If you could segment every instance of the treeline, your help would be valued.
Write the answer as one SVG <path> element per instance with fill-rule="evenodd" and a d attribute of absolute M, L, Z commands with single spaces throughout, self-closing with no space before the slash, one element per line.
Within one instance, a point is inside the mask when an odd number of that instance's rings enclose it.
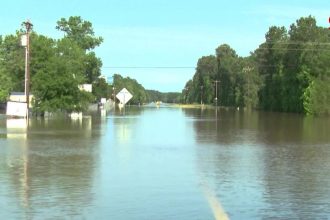
<path fill-rule="evenodd" d="M 113 77 L 113 83 L 112 87 L 114 92 L 116 92 L 113 94 L 117 94 L 121 90 L 124 88 L 126 88 L 133 96 L 131 100 L 128 102 L 131 104 L 143 104 L 147 102 L 147 93 L 144 87 L 136 81 L 136 80 L 129 77 L 127 77 L 125 78 L 118 74 L 115 74 Z"/>
<path fill-rule="evenodd" d="M 165 93 L 154 90 L 146 90 L 148 95 L 148 102 L 155 102 L 160 101 L 164 103 L 180 103 L 182 102 L 181 97 L 181 93 L 175 92 L 169 92 Z"/>
<path fill-rule="evenodd" d="M 101 72 L 102 63 L 93 51 L 94 48 L 100 45 L 103 41 L 101 37 L 95 37 L 91 23 L 78 16 L 71 17 L 67 20 L 63 18 L 57 22 L 56 29 L 63 32 L 64 37 L 60 39 L 54 39 L 37 33 L 33 30 L 30 36 L 30 50 L 31 58 L 30 62 L 31 90 L 34 96 L 33 110 L 37 112 L 71 111 L 80 111 L 85 109 L 89 103 L 96 100 L 96 96 L 90 93 L 79 90 L 78 86 L 85 83 L 98 85 Z M 20 44 L 20 39 L 24 31 L 20 30 L 14 34 L 8 35 L 0 38 L 0 102 L 5 102 L 9 97 L 10 92 L 15 91 L 24 92 L 25 63 L 25 49 Z"/>
<path fill-rule="evenodd" d="M 265 42 L 261 44 L 258 48 L 247 57 L 240 57 L 236 53 L 230 46 L 225 44 L 218 47 L 215 55 L 205 56 L 199 59 L 197 65 L 196 72 L 192 80 L 187 82 L 182 92 L 182 97 L 185 103 L 195 103 L 218 104 L 222 106 L 226 106 L 256 108 L 273 111 L 294 112 L 310 114 L 330 114 L 330 44 L 329 29 L 317 26 L 315 18 L 310 16 L 301 18 L 291 25 L 289 31 L 284 27 L 271 26 L 265 36 Z"/>
<path fill-rule="evenodd" d="M 117 93 L 124 88 L 126 88 L 133 96 L 133 98 L 128 102 L 131 104 L 135 105 L 139 104 L 143 104 L 160 101 L 166 103 L 180 103 L 181 93 L 176 92 L 172 92 L 164 93 L 154 90 L 147 90 L 140 84 L 136 80 L 129 77 L 125 78 L 118 74 L 114 74 L 113 77 L 113 84 L 109 85 L 108 89 L 109 91 L 113 91 L 112 96 Z"/>

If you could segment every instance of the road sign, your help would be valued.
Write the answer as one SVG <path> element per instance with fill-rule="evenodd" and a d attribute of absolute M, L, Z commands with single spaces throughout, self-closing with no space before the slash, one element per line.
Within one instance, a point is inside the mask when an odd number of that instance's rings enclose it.
<path fill-rule="evenodd" d="M 134 96 L 125 88 L 123 88 L 116 96 L 116 97 L 120 102 L 120 103 L 124 105 Z"/>

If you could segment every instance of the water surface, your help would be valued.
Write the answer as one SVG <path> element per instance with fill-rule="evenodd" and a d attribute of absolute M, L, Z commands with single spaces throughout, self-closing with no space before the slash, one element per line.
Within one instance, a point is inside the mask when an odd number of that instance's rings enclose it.
<path fill-rule="evenodd" d="M 300 115 L 290 114 L 221 110 L 165 108 L 149 108 L 127 107 L 124 112 L 111 112 L 105 117 L 96 114 L 79 120 L 72 120 L 63 117 L 47 119 L 30 119 L 27 129 L 18 122 L 0 117 L 0 213 L 3 218 L 10 219 L 116 219 L 120 220 L 135 219 L 215 219 L 211 201 L 216 199 L 231 219 L 326 219 L 330 217 L 330 118 L 311 118 Z"/>

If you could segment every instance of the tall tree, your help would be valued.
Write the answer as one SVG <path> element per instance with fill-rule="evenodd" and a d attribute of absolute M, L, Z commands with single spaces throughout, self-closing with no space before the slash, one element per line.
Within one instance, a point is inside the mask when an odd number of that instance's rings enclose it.
<path fill-rule="evenodd" d="M 100 45 L 103 41 L 102 37 L 98 37 L 94 36 L 94 32 L 93 30 L 92 23 L 88 21 L 83 20 L 80 16 L 72 16 L 67 20 L 64 18 L 62 18 L 58 21 L 56 26 L 57 30 L 63 31 L 65 33 L 65 37 L 71 40 L 77 44 L 81 48 L 86 51 L 86 55 L 83 61 L 85 67 L 85 71 L 86 83 L 94 83 L 101 74 L 102 61 L 98 58 L 97 58 L 95 53 L 91 50 Z"/>
<path fill-rule="evenodd" d="M 242 60 L 242 65 L 241 76 L 242 74 L 241 80 L 242 78 L 241 85 L 242 96 L 241 98 L 242 102 L 241 106 L 244 106 L 248 108 L 257 108 L 259 103 L 259 99 L 258 95 L 260 88 L 262 84 L 262 81 L 258 71 L 257 70 L 257 65 L 255 60 L 255 54 L 250 54 L 252 55 Z"/>
<path fill-rule="evenodd" d="M 285 27 L 281 27 L 271 26 L 265 36 L 266 41 L 260 45 L 258 49 L 255 51 L 255 55 L 257 64 L 257 69 L 259 73 L 263 80 L 263 85 L 260 90 L 259 95 L 260 98 L 259 103 L 260 107 L 266 110 L 282 110 L 281 96 L 283 83 L 282 79 L 283 71 L 283 67 L 284 57 L 286 53 L 286 49 L 288 45 L 288 36 L 287 31 Z"/>
<path fill-rule="evenodd" d="M 224 44 L 219 46 L 216 50 L 216 54 L 218 62 L 218 77 L 220 81 L 220 89 L 219 96 L 220 94 L 219 104 L 226 106 L 235 106 L 239 105 L 238 100 L 239 102 L 239 98 L 240 92 L 237 86 L 238 74 L 241 70 L 239 62 L 240 62 L 239 58 L 235 51 L 227 44 Z"/>
<path fill-rule="evenodd" d="M 317 27 L 315 18 L 308 16 L 310 17 L 301 18 L 296 21 L 296 23 L 292 24 L 289 31 L 289 43 L 284 64 L 284 90 L 282 94 L 283 98 L 283 110 L 293 112 L 304 112 L 304 93 L 310 84 L 312 75 L 316 76 L 320 73 L 315 72 L 312 74 L 310 69 L 315 69 L 315 63 L 310 63 L 307 57 L 320 55 L 320 49 L 318 45 L 321 39 L 321 32 L 319 27 Z"/>
<path fill-rule="evenodd" d="M 65 18 L 61 18 L 57 23 L 56 29 L 65 32 L 66 36 L 67 37 L 76 42 L 81 48 L 85 50 L 89 50 L 93 49 L 101 44 L 103 41 L 102 37 L 95 37 L 91 22 L 83 20 L 80 16 L 71 16 L 67 21 Z"/>
<path fill-rule="evenodd" d="M 43 112 L 47 111 L 52 112 L 60 110 L 71 112 L 74 111 L 81 111 L 87 108 L 88 103 L 92 100 L 91 94 L 79 90 L 78 86 L 84 82 L 84 67 L 82 63 L 85 55 L 84 51 L 74 42 L 71 39 L 66 38 L 56 41 L 53 55 L 49 57 L 44 65 L 44 68 L 37 68 L 35 74 L 32 79 L 32 88 L 35 98 L 34 110 L 38 112 Z"/>
<path fill-rule="evenodd" d="M 15 35 L 8 35 L 3 38 L 0 42 L 0 75 L 1 79 L 0 93 L 2 93 L 2 101 L 6 100 L 6 95 L 7 97 L 12 90 L 18 91 L 24 91 L 24 65 L 25 57 L 24 59 L 25 52 L 24 48 L 20 44 L 20 33 L 17 31 Z"/>

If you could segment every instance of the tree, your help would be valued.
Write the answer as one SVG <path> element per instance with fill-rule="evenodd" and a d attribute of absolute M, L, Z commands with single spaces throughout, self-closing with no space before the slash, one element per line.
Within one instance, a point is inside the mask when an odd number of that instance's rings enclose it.
<path fill-rule="evenodd" d="M 87 53 L 84 59 L 85 69 L 86 83 L 93 83 L 98 80 L 99 76 L 101 75 L 101 71 L 102 63 L 101 59 L 96 57 L 96 54 L 93 52 Z"/>
<path fill-rule="evenodd" d="M 38 112 L 54 112 L 60 110 L 69 112 L 85 110 L 92 98 L 91 94 L 79 90 L 78 86 L 84 82 L 84 66 L 81 62 L 84 58 L 85 53 L 77 44 L 68 38 L 58 40 L 54 55 L 50 57 L 45 66 L 45 68 L 38 69 L 32 79 L 32 88 L 35 98 L 34 109 Z"/>
<path fill-rule="evenodd" d="M 107 98 L 107 99 L 111 98 L 113 91 L 112 87 L 108 84 L 104 78 L 98 78 L 98 79 L 94 81 L 92 89 L 93 90 L 92 92 L 96 99 L 99 100 L 102 98 Z"/>
<path fill-rule="evenodd" d="M 265 36 L 266 42 L 262 43 L 259 47 L 254 54 L 256 61 L 257 69 L 263 82 L 259 92 L 259 105 L 262 109 L 269 110 L 275 110 L 279 111 L 282 110 L 282 97 L 281 95 L 283 87 L 283 81 L 282 77 L 283 73 L 283 68 L 287 45 L 288 45 L 288 36 L 287 31 L 285 27 L 281 27 L 271 26 Z"/>
<path fill-rule="evenodd" d="M 65 18 L 61 18 L 57 23 L 56 29 L 65 32 L 67 38 L 71 39 L 72 40 L 78 44 L 78 46 L 85 50 L 89 50 L 93 49 L 101 44 L 103 41 L 102 37 L 96 37 L 94 36 L 94 32 L 92 27 L 92 23 L 88 21 L 84 21 L 80 16 L 71 16 L 67 21 Z"/>
<path fill-rule="evenodd" d="M 304 93 L 304 109 L 306 113 L 311 115 L 326 114 L 330 115 L 330 87 L 329 85 L 330 81 L 330 77 L 328 76 L 321 76 L 312 81 L 307 88 Z"/>
<path fill-rule="evenodd" d="M 113 77 L 114 81 L 113 85 L 115 88 L 116 92 L 118 92 L 124 88 L 126 88 L 133 96 L 133 97 L 129 102 L 133 104 L 142 104 L 146 102 L 147 100 L 147 93 L 143 86 L 140 84 L 134 79 L 132 79 L 128 77 L 124 78 L 120 75 L 119 74 L 115 74 Z"/>
<path fill-rule="evenodd" d="M 251 53 L 251 56 L 243 59 L 242 64 L 242 72 L 241 70 L 242 78 L 242 83 L 241 81 L 242 87 L 242 106 L 244 106 L 251 109 L 252 108 L 257 108 L 259 103 L 259 100 L 258 93 L 262 84 L 261 82 L 262 82 L 261 78 L 257 70 L 257 68 L 255 60 L 255 55 Z"/>
<path fill-rule="evenodd" d="M 0 70 L 0 102 L 5 102 L 9 96 L 11 89 L 12 91 L 13 85 L 11 79 L 7 74 L 3 73 L 1 69 Z"/>
<path fill-rule="evenodd" d="M 78 86 L 84 83 L 92 83 L 96 81 L 101 73 L 100 69 L 102 65 L 101 61 L 92 50 L 102 42 L 102 37 L 94 37 L 94 34 L 91 23 L 83 20 L 79 17 L 70 17 L 68 21 L 62 18 L 58 23 L 57 29 L 63 31 L 67 34 L 64 38 L 57 40 L 32 32 L 30 36 L 30 49 L 31 57 L 30 64 L 31 90 L 35 97 L 34 110 L 40 112 L 48 111 L 51 112 L 62 110 L 67 112 L 76 111 L 80 111 L 86 108 L 89 102 L 93 100 L 92 94 L 87 93 L 79 90 Z M 0 37 L 0 101 L 6 101 L 11 91 L 24 91 L 24 75 L 25 49 L 19 44 L 22 31 L 17 31 L 15 35 L 9 35 L 4 38 Z M 96 87 L 98 86 L 102 87 L 103 83 L 95 83 Z"/>
<path fill-rule="evenodd" d="M 17 91 L 24 91 L 24 72 L 25 74 L 24 65 L 25 60 L 24 55 L 25 55 L 24 48 L 20 44 L 20 33 L 18 32 L 14 35 L 9 35 L 1 38 L 0 45 L 0 76 L 1 80 L 0 93 L 2 94 L 1 98 L 2 102 L 6 100 L 10 92 L 14 90 Z"/>
<path fill-rule="evenodd" d="M 241 60 L 233 49 L 227 44 L 224 44 L 219 46 L 216 50 L 217 59 L 218 63 L 218 72 L 217 77 L 220 81 L 219 92 L 220 97 L 219 100 L 220 105 L 227 106 L 240 106 L 240 97 L 241 95 L 238 83 L 239 83 L 239 73 L 241 70 L 241 63 L 240 65 Z"/>
<path fill-rule="evenodd" d="M 86 55 L 82 62 L 84 63 L 85 67 L 85 71 L 86 83 L 94 83 L 101 74 L 102 61 L 98 58 L 97 58 L 95 53 L 91 50 L 100 45 L 103 41 L 102 37 L 95 37 L 92 25 L 92 23 L 88 21 L 84 21 L 80 16 L 71 16 L 68 20 L 61 18 L 57 23 L 56 29 L 62 31 L 66 34 L 65 37 L 71 40 L 77 44 L 80 48 L 86 51 Z"/>

